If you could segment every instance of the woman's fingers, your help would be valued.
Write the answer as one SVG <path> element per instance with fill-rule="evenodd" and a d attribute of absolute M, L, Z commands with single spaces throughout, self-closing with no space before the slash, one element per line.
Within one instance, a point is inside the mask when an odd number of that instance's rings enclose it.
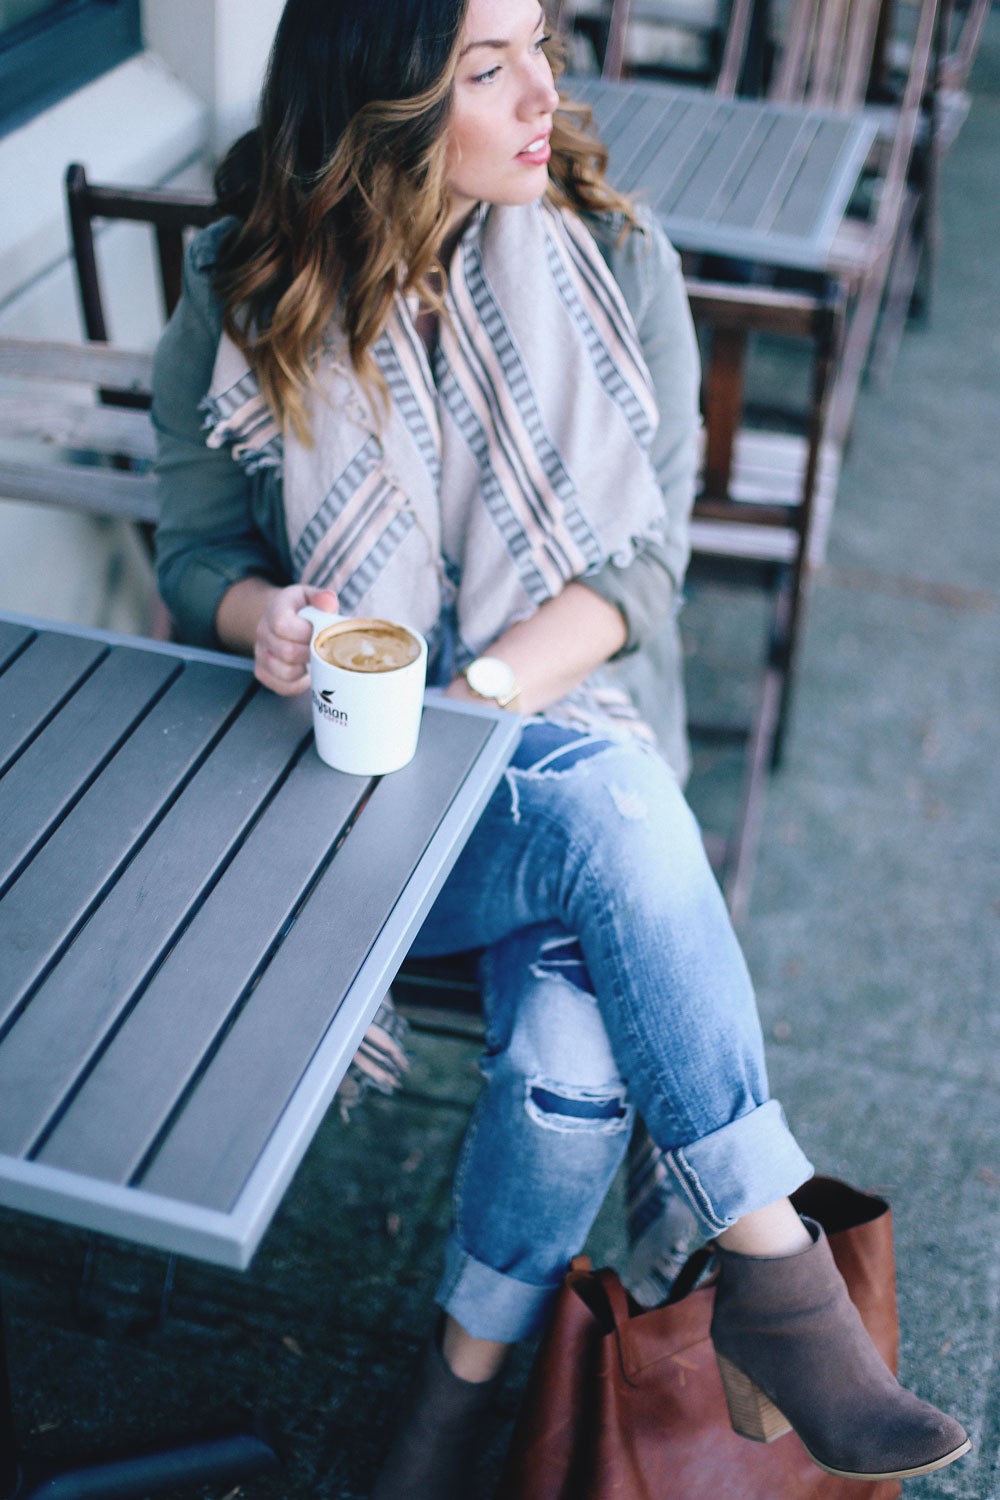
<path fill-rule="evenodd" d="M 295 584 L 275 591 L 258 623 L 254 649 L 255 675 L 261 683 L 275 692 L 287 696 L 300 693 L 307 687 L 309 654 L 313 627 L 311 622 L 301 617 L 299 612 L 307 603 L 330 613 L 336 613 L 338 605 L 336 593 L 309 585 Z"/>
<path fill-rule="evenodd" d="M 258 640 L 254 653 L 255 675 L 262 684 L 281 695 L 294 695 L 304 690 L 309 680 L 307 662 L 287 661 L 274 654 Z"/>
<path fill-rule="evenodd" d="M 292 585 L 277 592 L 270 601 L 259 623 L 255 643 L 255 674 L 263 684 L 279 694 L 290 695 L 303 691 L 308 681 L 308 662 L 312 628 L 310 622 L 301 618 L 298 613 L 307 601 L 309 591 L 302 585 Z"/>

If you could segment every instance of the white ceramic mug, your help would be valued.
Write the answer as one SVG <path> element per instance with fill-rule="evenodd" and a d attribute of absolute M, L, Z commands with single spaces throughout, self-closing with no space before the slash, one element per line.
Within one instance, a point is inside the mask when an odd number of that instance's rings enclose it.
<path fill-rule="evenodd" d="M 381 775 L 401 768 L 414 757 L 420 728 L 427 663 L 427 641 L 418 632 L 394 622 L 336 615 L 308 606 L 298 612 L 314 626 L 309 659 L 316 749 L 321 758 L 333 768 L 354 774 Z M 378 648 L 367 643 L 378 639 L 379 630 L 409 638 L 418 650 L 414 658 L 403 665 L 365 669 L 368 661 L 378 659 Z M 344 657 L 358 661 L 358 668 L 335 664 L 317 650 L 339 636 L 347 636 Z M 353 633 L 358 633 L 361 648 L 351 656 Z"/>

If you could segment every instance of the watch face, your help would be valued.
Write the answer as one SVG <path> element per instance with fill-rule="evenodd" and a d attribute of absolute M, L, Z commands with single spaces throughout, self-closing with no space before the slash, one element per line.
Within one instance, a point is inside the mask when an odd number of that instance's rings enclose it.
<path fill-rule="evenodd" d="M 515 676 L 512 668 L 497 658 L 481 657 L 471 663 L 465 674 L 470 687 L 483 697 L 498 700 L 512 691 L 515 685 Z"/>

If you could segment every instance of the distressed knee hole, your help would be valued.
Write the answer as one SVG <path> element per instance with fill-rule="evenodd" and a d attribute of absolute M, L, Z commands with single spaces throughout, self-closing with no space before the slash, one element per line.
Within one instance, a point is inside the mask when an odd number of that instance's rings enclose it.
<path fill-rule="evenodd" d="M 531 970 L 534 977 L 541 980 L 558 979 L 571 986 L 583 995 L 593 998 L 594 990 L 578 941 L 575 937 L 566 936 L 552 939 L 542 945 L 538 958 Z"/>
<path fill-rule="evenodd" d="M 631 1124 L 632 1110 L 623 1086 L 603 1089 L 579 1087 L 574 1088 L 535 1078 L 526 1083 L 525 1104 L 527 1115 L 540 1127 L 563 1132 L 588 1131 L 598 1133 L 613 1133 L 625 1130 Z"/>
<path fill-rule="evenodd" d="M 559 780 L 580 764 L 617 748 L 616 743 L 600 736 L 586 735 L 559 725 L 542 723 L 530 734 L 525 734 L 503 778 L 510 792 L 512 821 L 516 826 L 520 821 L 520 783 Z"/>

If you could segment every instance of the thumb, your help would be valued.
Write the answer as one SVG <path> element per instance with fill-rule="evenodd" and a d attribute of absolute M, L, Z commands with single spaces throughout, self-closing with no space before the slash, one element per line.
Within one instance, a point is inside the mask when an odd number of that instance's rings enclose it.
<path fill-rule="evenodd" d="M 328 589 L 319 588 L 306 584 L 305 589 L 307 603 L 317 608 L 330 613 L 337 613 L 339 606 L 338 598 L 335 592 Z"/>

